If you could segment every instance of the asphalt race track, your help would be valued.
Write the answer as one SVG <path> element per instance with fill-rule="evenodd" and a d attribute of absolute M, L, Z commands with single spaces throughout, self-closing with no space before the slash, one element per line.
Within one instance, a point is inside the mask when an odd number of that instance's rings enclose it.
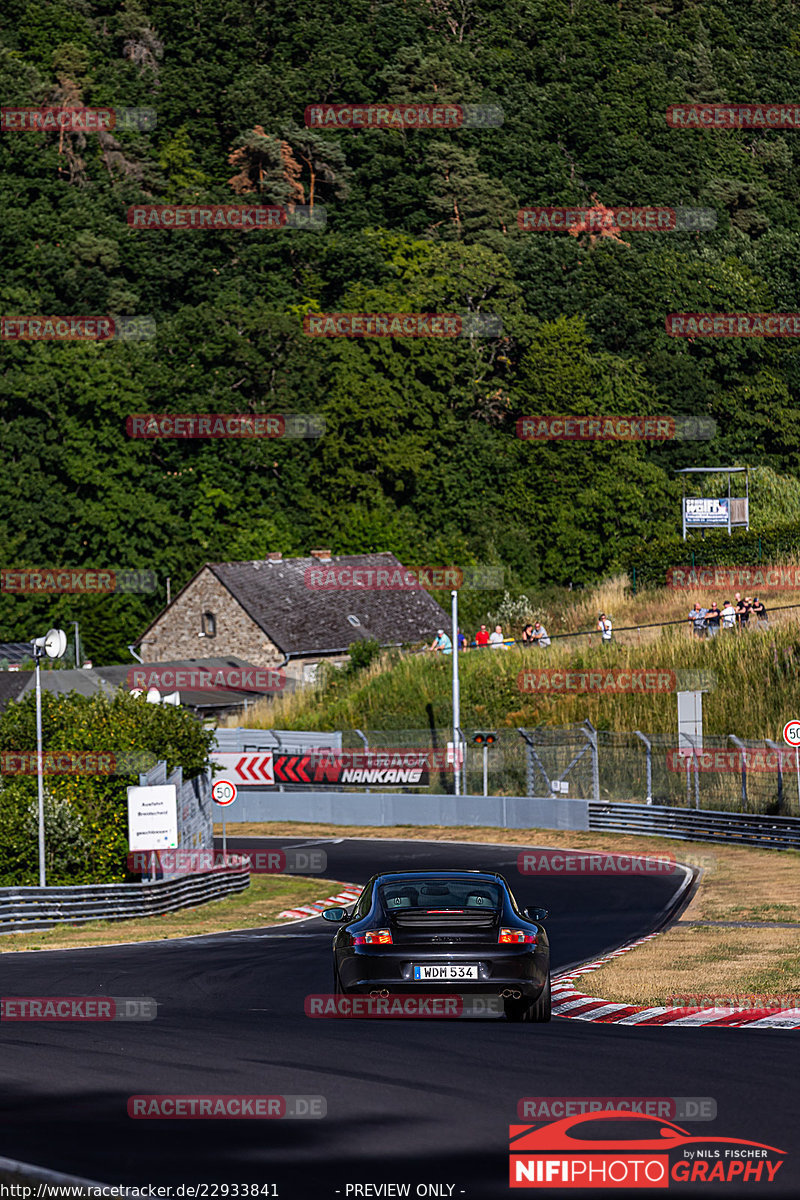
<path fill-rule="evenodd" d="M 715 1122 L 684 1123 L 691 1133 L 751 1139 L 789 1152 L 774 1184 L 669 1185 L 683 1194 L 787 1195 L 800 1193 L 799 1038 L 793 1031 L 605 1026 L 556 1018 L 548 1025 L 511 1024 L 501 1020 L 314 1020 L 304 1016 L 304 996 L 332 990 L 330 944 L 334 927 L 318 919 L 267 930 L 110 948 L 4 955 L 0 960 L 2 996 L 151 996 L 158 1001 L 158 1019 L 140 1023 L 3 1023 L 0 1027 L 0 1154 L 100 1182 L 144 1185 L 192 1183 L 275 1184 L 282 1199 L 399 1194 L 391 1191 L 347 1191 L 347 1184 L 410 1184 L 413 1197 L 419 1184 L 446 1185 L 428 1195 L 475 1198 L 508 1196 L 508 1132 L 521 1097 L 714 1097 L 719 1110 Z M 516 873 L 517 848 L 407 841 L 319 839 L 328 856 L 328 878 L 362 883 L 377 869 L 479 867 L 505 873 L 520 903 L 548 906 L 554 972 L 653 930 L 675 891 L 678 875 L 558 875 L 535 879 Z M 328 1114 L 322 1120 L 133 1120 L 126 1115 L 128 1096 L 162 1094 L 324 1095 Z M 263 839 L 263 846 L 310 844 L 300 839 Z M 320 898 L 332 891 L 322 876 Z"/>

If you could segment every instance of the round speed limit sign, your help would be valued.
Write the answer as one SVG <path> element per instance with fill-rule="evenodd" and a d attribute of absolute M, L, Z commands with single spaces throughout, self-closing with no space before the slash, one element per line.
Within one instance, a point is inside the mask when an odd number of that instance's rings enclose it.
<path fill-rule="evenodd" d="M 786 723 L 783 730 L 783 738 L 788 745 L 796 747 L 800 746 L 800 720 L 793 720 Z"/>
<path fill-rule="evenodd" d="M 218 780 L 213 784 L 211 792 L 213 801 L 223 806 L 231 804 L 235 801 L 237 794 L 236 786 L 232 783 L 225 780 Z"/>

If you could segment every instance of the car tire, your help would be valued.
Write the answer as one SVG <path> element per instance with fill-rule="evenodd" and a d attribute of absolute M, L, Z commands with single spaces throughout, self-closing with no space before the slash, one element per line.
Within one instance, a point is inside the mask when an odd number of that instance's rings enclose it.
<path fill-rule="evenodd" d="M 547 981 L 538 999 L 531 1005 L 528 1020 L 535 1022 L 550 1022 L 552 1014 L 551 993 L 551 978 L 548 972 Z"/>
<path fill-rule="evenodd" d="M 525 1000 L 517 1000 L 507 999 L 504 1003 L 505 1020 L 512 1022 L 522 1022 L 530 1020 L 530 1016 L 531 1006 L 529 1001 Z"/>

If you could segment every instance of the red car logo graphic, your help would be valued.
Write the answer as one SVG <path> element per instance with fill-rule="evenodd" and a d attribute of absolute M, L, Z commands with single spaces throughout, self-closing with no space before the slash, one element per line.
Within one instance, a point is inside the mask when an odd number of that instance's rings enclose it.
<path fill-rule="evenodd" d="M 771 1145 L 745 1139 L 705 1134 L 697 1137 L 671 1122 L 626 1110 L 608 1110 L 601 1113 L 573 1115 L 541 1126 L 510 1125 L 510 1163 L 509 1186 L 514 1187 L 577 1188 L 585 1189 L 668 1188 L 673 1183 L 724 1182 L 771 1183 L 780 1169 L 785 1152 Z"/>
<path fill-rule="evenodd" d="M 693 1136 L 686 1130 L 670 1122 L 644 1114 L 633 1113 L 628 1110 L 607 1110 L 599 1114 L 581 1114 L 564 1118 L 540 1127 L 519 1125 L 510 1127 L 510 1148 L 515 1154 L 520 1152 L 587 1151 L 655 1150 L 664 1151 L 694 1144 L 732 1144 L 767 1150 L 780 1155 L 787 1153 L 771 1146 L 748 1140 L 711 1135 Z M 606 1140 L 597 1138 L 594 1133 L 600 1121 L 621 1121 L 641 1124 L 641 1137 L 621 1138 L 618 1134 Z M 570 1131 L 575 1127 L 591 1124 L 593 1136 L 587 1137 Z"/>

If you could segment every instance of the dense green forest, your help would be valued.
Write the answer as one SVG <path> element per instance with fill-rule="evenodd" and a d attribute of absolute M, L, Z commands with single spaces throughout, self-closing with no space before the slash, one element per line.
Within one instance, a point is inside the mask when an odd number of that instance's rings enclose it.
<path fill-rule="evenodd" d="M 302 553 L 321 544 L 341 553 L 391 549 L 408 563 L 503 563 L 519 588 L 590 583 L 679 530 L 679 467 L 741 463 L 765 468 L 773 503 L 752 507 L 755 528 L 797 522 L 800 360 L 793 338 L 671 338 L 664 327 L 669 312 L 800 312 L 800 129 L 670 129 L 665 109 L 684 102 L 789 104 L 800 100 L 800 4 L 784 0 L 304 0 L 289 5 L 258 0 L 6 0 L 0 22 L 0 100 L 7 106 L 76 105 L 153 108 L 155 126 L 95 133 L 6 131 L 2 135 L 2 314 L 151 316 L 155 339 L 101 343 L 0 341 L 0 532 L 3 566 L 111 566 L 156 571 L 161 584 L 156 596 L 27 598 L 0 594 L 0 640 L 26 640 L 53 623 L 79 619 L 87 651 L 98 660 L 128 659 L 126 647 L 163 603 L 167 575 L 174 593 L 203 562 Z M 665 413 L 714 419 L 713 440 L 658 443 L 533 443 L 515 436 L 518 417 L 537 413 Z M 702 206 L 717 213 L 714 230 L 599 236 L 520 231 L 519 206 Z M 137 441 L 125 435 L 128 415 L 150 413 L 315 413 L 326 423 L 320 439 Z M 303 123 L 308 105 L 367 101 L 461 103 L 502 109 L 502 127 L 412 130 L 316 130 Z M 133 229 L 125 217 L 132 204 L 314 203 L 328 217 L 325 227 L 257 231 Z M 452 312 L 500 317 L 503 331 L 489 337 L 390 339 L 310 338 L 302 330 L 306 313 L 335 311 Z"/>

